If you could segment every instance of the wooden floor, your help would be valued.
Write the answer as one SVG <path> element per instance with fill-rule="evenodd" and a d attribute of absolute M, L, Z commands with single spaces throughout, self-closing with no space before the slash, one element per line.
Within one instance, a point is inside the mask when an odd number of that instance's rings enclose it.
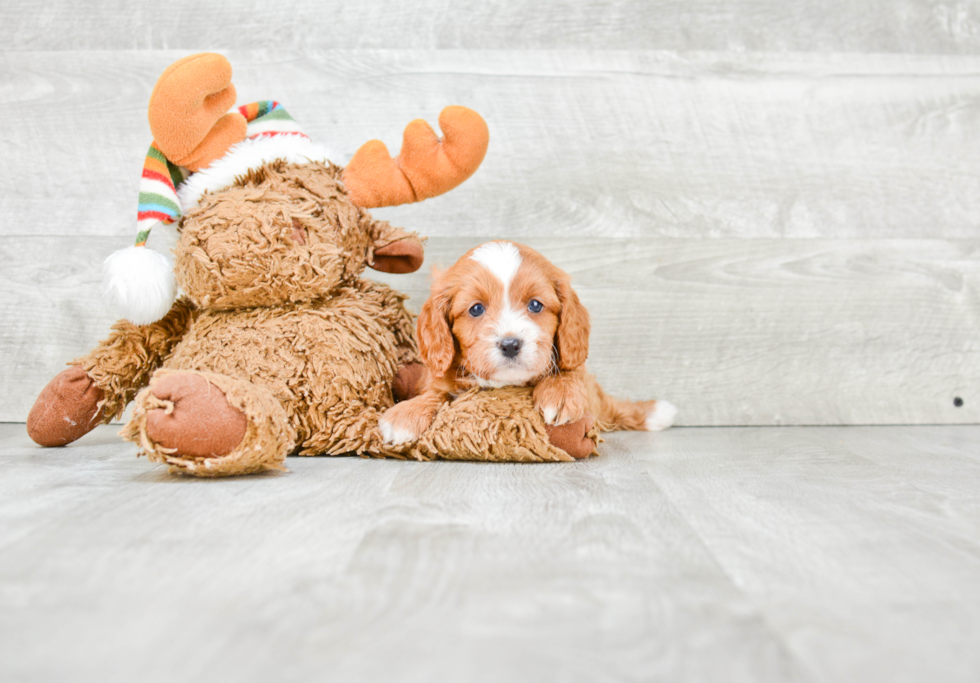
<path fill-rule="evenodd" d="M 66 450 L 42 450 L 29 443 L 22 424 L 0 425 L 0 681 L 292 681 L 309 679 L 347 681 L 977 681 L 980 670 L 980 427 L 687 428 L 656 434 L 611 434 L 597 459 L 569 465 L 529 466 L 291 458 L 289 474 L 211 481 L 180 479 L 140 458 L 105 426 Z"/>

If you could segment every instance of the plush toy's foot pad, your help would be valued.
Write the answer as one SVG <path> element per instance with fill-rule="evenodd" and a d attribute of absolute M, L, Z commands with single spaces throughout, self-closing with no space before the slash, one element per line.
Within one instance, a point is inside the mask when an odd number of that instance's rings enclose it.
<path fill-rule="evenodd" d="M 166 463 L 172 471 L 204 477 L 226 476 L 284 469 L 282 463 L 295 444 L 295 432 L 281 403 L 266 389 L 244 380 L 215 373 L 163 369 L 156 372 L 147 388 L 140 392 L 135 401 L 133 417 L 120 434 L 125 438 L 137 443 L 151 460 Z"/>
<path fill-rule="evenodd" d="M 152 387 L 151 392 L 161 406 L 146 412 L 146 433 L 157 444 L 176 453 L 193 458 L 219 457 L 231 453 L 244 437 L 248 421 L 241 411 L 231 407 L 224 394 L 200 375 L 185 373 L 176 373 L 164 377 Z"/>
<path fill-rule="evenodd" d="M 392 383 L 392 394 L 395 401 L 400 402 L 411 399 L 421 393 L 422 389 L 422 384 L 425 379 L 426 373 L 425 366 L 421 363 L 416 362 L 404 364 L 400 367 Z"/>
<path fill-rule="evenodd" d="M 76 440 L 90 431 L 101 422 L 103 414 L 97 404 L 105 398 L 102 390 L 97 387 L 81 367 L 73 366 L 56 375 L 42 391 L 35 402 L 27 418 L 27 430 L 31 439 L 41 446 L 63 446 Z"/>
<path fill-rule="evenodd" d="M 595 424 L 594 418 L 589 414 L 576 421 L 558 426 L 546 426 L 549 439 L 552 445 L 566 452 L 574 458 L 578 459 L 587 458 L 594 452 L 595 442 L 589 435 Z"/>

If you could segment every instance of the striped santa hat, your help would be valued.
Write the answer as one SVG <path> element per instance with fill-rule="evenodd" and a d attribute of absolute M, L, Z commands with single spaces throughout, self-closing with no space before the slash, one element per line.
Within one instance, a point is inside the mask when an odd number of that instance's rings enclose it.
<path fill-rule="evenodd" d="M 147 247 L 146 243 L 152 229 L 158 224 L 169 225 L 178 221 L 183 214 L 196 206 L 205 192 L 217 192 L 231 186 L 238 177 L 279 158 L 291 163 L 325 162 L 332 154 L 328 149 L 311 141 L 279 102 L 268 100 L 241 106 L 238 111 L 247 123 L 245 138 L 230 147 L 224 155 L 195 172 L 168 159 L 156 142 L 151 145 L 145 159 L 139 193 L 136 240 L 134 245 L 111 254 L 103 265 L 103 282 L 105 296 L 121 316 L 140 326 L 162 319 L 171 309 L 177 293 L 172 264 L 164 255 Z"/>

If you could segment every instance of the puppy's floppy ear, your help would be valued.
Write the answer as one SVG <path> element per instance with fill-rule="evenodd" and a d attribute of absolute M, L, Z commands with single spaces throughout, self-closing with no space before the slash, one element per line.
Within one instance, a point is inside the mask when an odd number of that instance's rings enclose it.
<path fill-rule="evenodd" d="M 564 370 L 572 370 L 579 367 L 585 363 L 588 355 L 589 345 L 590 323 L 589 315 L 571 286 L 570 277 L 563 271 L 557 270 L 558 274 L 554 284 L 561 306 L 558 316 L 558 327 L 555 339 L 555 347 L 557 351 L 559 369 Z"/>
<path fill-rule="evenodd" d="M 434 272 L 432 292 L 428 300 L 423 305 L 417 323 L 417 329 L 420 353 L 423 361 L 429 369 L 433 377 L 440 377 L 449 370 L 456 353 L 455 343 L 449 323 L 449 314 L 452 301 L 448 286 L 440 275 Z"/>

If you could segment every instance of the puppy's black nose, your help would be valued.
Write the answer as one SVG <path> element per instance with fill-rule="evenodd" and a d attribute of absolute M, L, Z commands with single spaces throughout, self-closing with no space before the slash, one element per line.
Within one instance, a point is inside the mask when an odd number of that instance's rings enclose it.
<path fill-rule="evenodd" d="M 521 340 L 514 338 L 506 338 L 498 343 L 498 347 L 506 358 L 514 358 L 519 354 L 522 344 Z"/>

